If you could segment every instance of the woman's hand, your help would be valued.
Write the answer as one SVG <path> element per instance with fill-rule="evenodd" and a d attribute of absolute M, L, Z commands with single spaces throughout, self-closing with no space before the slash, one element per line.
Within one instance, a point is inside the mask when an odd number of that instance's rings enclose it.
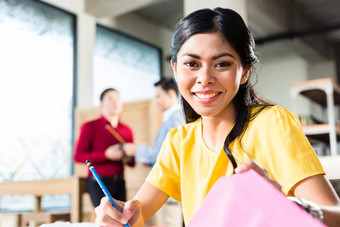
<path fill-rule="evenodd" d="M 243 164 L 239 166 L 235 169 L 235 173 L 241 173 L 246 171 L 250 169 L 253 169 L 268 181 L 275 187 L 279 190 L 281 191 L 281 184 L 277 181 L 271 178 L 266 168 L 265 168 L 255 161 L 251 159 L 246 159 Z"/>
<path fill-rule="evenodd" d="M 121 212 L 117 211 L 112 205 L 107 197 L 102 198 L 99 206 L 95 208 L 96 218 L 95 223 L 100 225 L 121 226 L 127 223 L 132 226 L 143 226 L 143 220 L 141 214 L 141 203 L 137 200 L 127 201 L 126 203 L 119 201 L 114 200 L 119 208 L 120 208 Z"/>

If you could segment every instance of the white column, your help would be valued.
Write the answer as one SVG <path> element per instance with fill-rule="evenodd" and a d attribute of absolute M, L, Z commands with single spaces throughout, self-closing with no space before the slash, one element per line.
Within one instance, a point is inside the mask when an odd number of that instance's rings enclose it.
<path fill-rule="evenodd" d="M 76 31 L 77 41 L 77 77 L 76 86 L 77 106 L 92 106 L 92 92 L 93 94 L 92 83 L 93 85 L 92 77 L 93 69 L 92 71 L 93 61 L 93 50 L 95 38 L 96 18 L 93 16 L 84 12 L 85 5 L 84 0 L 40 0 L 42 1 L 60 8 L 72 13 L 76 15 L 77 19 Z"/>
<path fill-rule="evenodd" d="M 329 126 L 329 138 L 331 155 L 337 155 L 337 142 L 336 125 L 334 113 L 334 102 L 333 93 L 334 93 L 332 85 L 330 83 L 330 86 L 324 91 L 326 91 L 327 103 L 328 124 Z"/>
<path fill-rule="evenodd" d="M 96 21 L 94 17 L 86 14 L 79 14 L 77 20 L 77 36 L 78 40 L 77 47 L 77 56 L 78 60 L 77 71 L 77 106 L 92 106 L 93 82 L 93 52 L 95 39 L 96 27 Z"/>
<path fill-rule="evenodd" d="M 215 7 L 228 8 L 234 10 L 240 14 L 246 23 L 247 22 L 246 1 L 247 0 L 184 0 L 184 15 L 187 15 L 192 12 L 199 9 L 206 8 L 214 9 Z"/>

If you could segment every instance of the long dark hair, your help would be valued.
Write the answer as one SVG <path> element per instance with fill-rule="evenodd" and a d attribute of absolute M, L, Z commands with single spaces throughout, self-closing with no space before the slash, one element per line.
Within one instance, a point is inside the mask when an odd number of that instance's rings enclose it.
<path fill-rule="evenodd" d="M 172 61 L 177 62 L 177 55 L 184 42 L 192 36 L 201 33 L 218 32 L 224 36 L 224 37 L 235 50 L 240 57 L 243 68 L 247 68 L 252 67 L 252 70 L 247 81 L 239 87 L 239 89 L 232 102 L 236 110 L 236 117 L 234 126 L 226 138 L 224 145 L 224 150 L 232 163 L 234 169 L 238 166 L 229 148 L 230 143 L 243 133 L 247 126 L 251 118 L 251 112 L 250 107 L 256 105 L 263 105 L 264 107 L 269 104 L 259 98 L 254 89 L 251 79 L 252 72 L 257 61 L 257 58 L 254 51 L 255 47 L 255 42 L 251 34 L 240 15 L 234 11 L 229 9 L 215 8 L 214 10 L 208 9 L 203 9 L 195 11 L 178 22 L 172 39 L 171 52 L 172 52 L 171 59 Z M 192 122 L 201 117 L 189 104 L 182 96 L 181 101 L 187 123 Z M 259 111 L 263 109 L 262 107 Z"/>

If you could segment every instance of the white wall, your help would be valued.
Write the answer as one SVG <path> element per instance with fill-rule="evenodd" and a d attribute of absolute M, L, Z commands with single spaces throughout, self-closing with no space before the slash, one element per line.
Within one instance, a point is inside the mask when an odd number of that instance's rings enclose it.
<path fill-rule="evenodd" d="M 290 95 L 290 85 L 295 82 L 308 80 L 308 63 L 303 59 L 278 44 L 274 44 L 257 47 L 257 51 L 260 55 L 260 62 L 258 76 L 258 81 L 255 87 L 259 95 L 275 103 L 283 106 L 291 110 L 292 102 Z M 309 103 L 303 97 L 299 97 L 298 103 L 300 104 L 298 110 L 299 114 L 305 115 L 310 113 L 310 108 Z"/>
<path fill-rule="evenodd" d="M 329 77 L 336 80 L 336 69 L 334 61 L 327 61 L 327 60 L 315 63 L 308 62 L 296 54 L 283 42 L 276 42 L 255 47 L 260 57 L 260 63 L 258 75 L 258 81 L 255 87 L 259 94 L 263 97 L 273 102 L 281 105 L 289 109 L 292 109 L 292 101 L 289 90 L 292 83 L 303 81 Z M 319 106 L 304 97 L 300 95 L 297 100 L 297 110 L 296 114 L 308 116 L 312 114 L 322 119 L 323 113 Z"/>
<path fill-rule="evenodd" d="M 168 29 L 146 20 L 138 16 L 131 14 L 126 15 L 115 18 L 104 18 L 98 19 L 86 13 L 83 0 L 40 0 L 74 14 L 77 16 L 77 28 L 78 48 L 77 52 L 78 61 L 77 70 L 78 74 L 77 83 L 77 106 L 92 106 L 92 65 L 93 47 L 95 39 L 95 27 L 97 23 L 110 27 L 142 40 L 146 42 L 157 46 L 161 48 L 163 53 L 163 69 L 164 75 L 168 76 L 172 75 L 170 67 L 165 56 L 169 55 L 172 31 Z"/>
<path fill-rule="evenodd" d="M 318 64 L 310 64 L 309 69 L 309 73 L 310 79 L 315 79 L 327 77 L 331 78 L 335 81 L 337 81 L 336 76 L 336 64 L 334 60 L 332 61 L 326 61 L 326 60 L 322 62 L 318 62 Z M 311 105 L 311 111 L 313 114 L 313 116 L 320 120 L 326 120 L 327 118 L 326 119 L 327 114 L 326 114 L 325 110 L 318 105 Z M 339 116 L 339 106 L 335 106 L 335 115 L 336 119 L 340 119 Z"/>
<path fill-rule="evenodd" d="M 310 64 L 309 67 L 309 78 L 312 79 L 316 79 L 320 78 L 329 77 L 333 79 L 335 81 L 337 81 L 336 76 L 336 64 L 334 60 L 332 61 L 326 61 L 326 60 L 322 62 L 318 62 L 317 64 Z"/>

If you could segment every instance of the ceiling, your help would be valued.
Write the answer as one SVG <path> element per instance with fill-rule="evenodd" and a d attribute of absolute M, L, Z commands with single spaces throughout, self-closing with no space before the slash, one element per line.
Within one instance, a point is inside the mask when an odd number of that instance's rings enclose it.
<path fill-rule="evenodd" d="M 332 59 L 337 59 L 338 68 L 340 68 L 340 0 L 245 0 L 247 9 L 247 23 L 255 39 L 257 46 L 265 48 L 274 54 L 281 53 L 284 51 L 292 51 L 312 63 Z M 85 0 L 85 8 L 88 13 L 96 17 L 117 17 L 129 14 L 136 14 L 141 17 L 152 22 L 173 30 L 176 24 L 184 15 L 183 0 Z M 339 80 L 340 78 L 340 70 L 339 71 Z"/>
<path fill-rule="evenodd" d="M 319 33 L 324 36 L 325 36 L 328 41 L 335 42 L 340 42 L 340 0 L 295 0 L 294 2 L 300 10 L 306 16 L 306 20 L 310 21 L 310 28 L 319 28 L 317 27 L 325 28 L 329 27 L 328 31 L 324 33 Z"/>
<path fill-rule="evenodd" d="M 156 3 L 146 7 L 140 9 L 134 12 L 136 13 L 142 17 L 147 19 L 153 22 L 161 25 L 170 29 L 174 29 L 175 26 L 179 20 L 183 17 L 184 13 L 183 4 L 183 0 L 167 0 L 165 1 Z"/>
<path fill-rule="evenodd" d="M 311 61 L 318 61 L 323 58 L 329 59 L 334 57 L 333 49 L 334 45 L 340 45 L 340 0 L 277 0 L 273 1 L 269 0 L 248 0 L 247 5 L 248 24 L 258 45 L 264 45 L 268 43 L 282 42 L 285 47 L 288 41 L 288 46 L 300 53 L 304 57 Z M 136 10 L 133 12 L 146 19 L 166 27 L 172 30 L 183 14 L 183 0 L 163 0 Z"/>
<path fill-rule="evenodd" d="M 338 0 L 293 0 L 292 2 L 291 0 L 293 6 L 294 4 L 301 9 L 303 9 L 304 14 L 309 18 L 315 20 L 313 21 L 321 25 L 340 23 L 340 1 Z"/>

